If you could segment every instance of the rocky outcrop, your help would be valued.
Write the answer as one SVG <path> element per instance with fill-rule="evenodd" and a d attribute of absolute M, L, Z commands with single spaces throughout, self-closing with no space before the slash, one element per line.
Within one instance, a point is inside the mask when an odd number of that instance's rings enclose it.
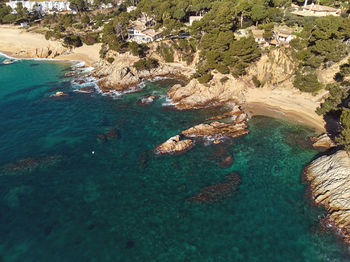
<path fill-rule="evenodd" d="M 183 152 L 190 149 L 194 144 L 194 140 L 207 140 L 211 141 L 215 144 L 219 144 L 223 139 L 228 138 L 235 138 L 249 133 L 247 122 L 247 115 L 240 110 L 240 107 L 236 106 L 233 111 L 237 112 L 236 113 L 235 118 L 232 123 L 224 123 L 216 121 L 208 124 L 200 124 L 190 128 L 183 131 L 179 135 L 172 137 L 162 144 L 156 147 L 155 152 L 161 154 L 172 153 L 176 153 Z M 225 164 L 224 162 L 222 167 L 232 165 L 233 161 L 233 157 L 232 159 L 227 159 Z"/>
<path fill-rule="evenodd" d="M 103 92 L 118 91 L 126 91 L 130 89 L 130 87 L 134 87 L 140 83 L 145 79 L 150 79 L 154 78 L 158 76 L 163 76 L 182 77 L 187 76 L 193 73 L 195 70 L 188 68 L 175 64 L 163 64 L 156 68 L 148 70 L 137 71 L 136 69 L 132 67 L 132 63 L 123 66 L 115 65 L 108 65 L 104 62 L 100 62 L 97 66 L 95 71 L 94 76 L 101 78 L 98 84 L 100 88 Z"/>
<path fill-rule="evenodd" d="M 197 203 L 209 204 L 212 203 L 222 200 L 231 196 L 237 191 L 241 180 L 240 176 L 236 173 L 234 172 L 229 174 L 229 175 L 225 177 L 225 181 L 214 185 L 210 185 L 202 188 L 199 193 L 195 196 L 188 199 L 187 200 L 187 201 Z"/>
<path fill-rule="evenodd" d="M 316 149 L 322 150 L 326 150 L 330 148 L 335 146 L 335 144 L 332 139 L 328 136 L 329 135 L 325 133 L 323 134 L 322 134 L 317 137 L 312 137 L 311 140 L 313 143 L 313 147 Z"/>
<path fill-rule="evenodd" d="M 172 137 L 165 142 L 160 145 L 156 147 L 155 152 L 158 154 L 167 154 L 180 153 L 190 149 L 194 144 L 194 142 L 190 139 L 180 139 L 182 138 L 178 135 Z"/>
<path fill-rule="evenodd" d="M 105 133 L 101 134 L 100 133 L 97 137 L 100 142 L 104 143 L 110 140 L 115 139 L 119 139 L 120 137 L 120 133 L 118 129 L 117 128 L 113 128 L 109 130 Z"/>
<path fill-rule="evenodd" d="M 155 100 L 159 98 L 159 96 L 149 95 L 143 95 L 145 96 L 141 96 L 141 97 L 136 103 L 139 105 L 148 105 L 152 104 Z"/>
<path fill-rule="evenodd" d="M 177 109 L 183 110 L 186 109 L 194 109 L 203 108 L 211 106 L 219 106 L 231 102 L 237 101 L 241 101 L 243 96 L 243 91 L 246 85 L 245 81 L 241 79 L 236 79 L 231 76 L 224 82 L 220 81 L 225 76 L 221 74 L 215 74 L 213 78 L 209 83 L 205 84 L 200 84 L 197 79 L 193 79 L 185 86 L 175 85 L 169 90 L 167 94 Z"/>
<path fill-rule="evenodd" d="M 313 200 L 327 209 L 327 222 L 335 226 L 340 229 L 346 242 L 350 243 L 350 157 L 346 152 L 341 150 L 332 155 L 327 156 L 323 156 L 315 160 L 305 168 L 305 178 L 310 184 L 310 188 Z"/>
<path fill-rule="evenodd" d="M 22 50 L 20 50 L 16 52 L 14 52 L 15 56 L 25 57 L 38 58 L 54 58 L 60 55 L 66 54 L 69 53 L 69 49 L 62 47 L 56 46 L 58 47 L 54 47 L 46 46 L 48 47 L 34 48 L 30 48 Z"/>
<path fill-rule="evenodd" d="M 295 66 L 293 61 L 291 57 L 285 48 L 274 48 L 268 53 L 261 56 L 260 60 L 253 64 L 248 70 L 247 78 L 249 79 L 255 76 L 260 82 L 262 86 L 267 87 L 276 87 L 280 88 L 287 87 L 292 87 L 293 77 L 295 73 Z"/>
<path fill-rule="evenodd" d="M 215 140 L 222 139 L 223 137 L 227 137 L 234 138 L 249 133 L 247 124 L 244 122 L 235 124 L 233 123 L 223 123 L 215 121 L 209 124 L 200 124 L 190 128 L 181 132 L 182 135 L 189 138 L 202 138 L 206 139 Z"/>

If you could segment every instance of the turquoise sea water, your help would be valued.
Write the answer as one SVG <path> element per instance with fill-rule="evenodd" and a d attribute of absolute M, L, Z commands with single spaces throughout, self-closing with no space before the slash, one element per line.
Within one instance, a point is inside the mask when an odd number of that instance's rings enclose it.
<path fill-rule="evenodd" d="M 173 156 L 155 156 L 152 150 L 157 145 L 184 129 L 202 122 L 208 117 L 217 114 L 219 110 L 205 110 L 181 112 L 168 109 L 162 105 L 165 101 L 163 96 L 150 106 L 140 106 L 135 103 L 141 95 L 150 93 L 164 95 L 173 82 L 167 81 L 147 84 L 144 92 L 126 95 L 117 99 L 97 94 L 82 94 L 73 91 L 69 78 L 61 78 L 71 64 L 28 60 L 0 67 L 0 261 L 229 261 L 350 261 L 347 249 L 332 234 L 322 231 L 319 222 L 324 215 L 324 210 L 311 206 L 307 198 L 306 187 L 301 182 L 302 167 L 318 153 L 309 146 L 307 137 L 313 134 L 313 130 L 284 121 L 265 117 L 255 117 L 249 123 L 251 134 L 219 145 L 197 144 L 195 148 L 185 154 Z M 194 203 L 186 200 L 198 194 L 201 188 L 223 182 L 225 177 L 234 170 L 239 174 L 241 182 L 237 190 L 225 199 L 214 203 Z M 97 139 L 98 135 L 114 128 L 118 129 L 120 137 L 103 143 Z M 230 155 L 234 156 L 234 164 L 228 168 L 220 168 L 220 161 Z M 68 92 L 69 96 L 61 98 L 49 97 L 58 90 Z"/>

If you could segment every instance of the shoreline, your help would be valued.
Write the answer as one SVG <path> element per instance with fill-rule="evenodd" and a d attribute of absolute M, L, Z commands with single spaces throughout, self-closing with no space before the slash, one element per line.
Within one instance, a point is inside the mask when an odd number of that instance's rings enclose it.
<path fill-rule="evenodd" d="M 243 110 L 247 113 L 249 117 L 258 116 L 266 116 L 270 117 L 289 121 L 294 123 L 298 123 L 302 125 L 314 128 L 317 133 L 321 133 L 325 132 L 324 124 L 305 115 L 298 114 L 298 112 L 283 109 L 280 107 L 258 102 L 249 102 L 242 105 Z"/>

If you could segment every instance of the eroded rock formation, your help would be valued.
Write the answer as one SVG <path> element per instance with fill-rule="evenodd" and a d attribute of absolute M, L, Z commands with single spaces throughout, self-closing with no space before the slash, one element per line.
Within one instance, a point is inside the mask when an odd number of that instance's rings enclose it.
<path fill-rule="evenodd" d="M 171 76 L 175 77 L 179 76 L 189 76 L 194 72 L 192 68 L 187 68 L 177 64 L 163 64 L 156 68 L 148 70 L 137 71 L 132 65 L 131 60 L 130 63 L 122 66 L 118 65 L 108 65 L 101 61 L 97 66 L 95 71 L 94 76 L 101 78 L 98 84 L 100 88 L 103 92 L 118 91 L 126 91 L 142 82 L 143 79 L 150 79 L 154 78 L 158 76 Z"/>
<path fill-rule="evenodd" d="M 178 153 L 183 152 L 190 149 L 194 144 L 194 143 L 195 142 L 190 139 L 180 139 L 182 138 L 178 135 L 175 136 L 170 138 L 167 141 L 156 147 L 155 152 L 158 154 L 167 154 Z"/>
<path fill-rule="evenodd" d="M 332 155 L 327 156 L 323 156 L 315 160 L 305 168 L 305 178 L 310 184 L 310 188 L 313 200 L 327 209 L 327 221 L 340 229 L 346 242 L 350 243 L 350 157 L 346 152 L 341 150 Z"/>
<path fill-rule="evenodd" d="M 330 148 L 335 146 L 335 144 L 332 139 L 328 136 L 326 133 L 322 134 L 317 137 L 310 138 L 313 143 L 313 147 L 316 149 L 326 150 Z"/>
<path fill-rule="evenodd" d="M 167 94 L 177 109 L 183 110 L 186 109 L 194 109 L 203 108 L 211 106 L 219 106 L 231 102 L 237 101 L 241 101 L 243 93 L 242 92 L 246 85 L 243 79 L 234 79 L 233 77 L 229 77 L 227 81 L 223 82 L 220 81 L 224 76 L 220 74 L 216 74 L 212 80 L 207 84 L 200 84 L 197 79 L 193 79 L 185 86 L 175 85 L 169 90 Z"/>

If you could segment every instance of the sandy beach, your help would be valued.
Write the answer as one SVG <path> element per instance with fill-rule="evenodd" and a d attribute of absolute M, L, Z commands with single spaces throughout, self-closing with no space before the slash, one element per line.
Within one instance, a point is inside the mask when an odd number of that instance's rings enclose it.
<path fill-rule="evenodd" d="M 250 115 L 265 115 L 273 117 L 277 117 L 299 122 L 302 124 L 314 127 L 317 131 L 324 132 L 325 130 L 325 122 L 322 116 L 319 116 L 315 111 L 320 104 L 324 97 L 329 92 L 325 91 L 321 91 L 319 94 L 315 95 L 304 93 L 294 88 L 287 89 L 287 88 L 276 89 L 258 88 L 248 88 L 245 94 L 246 99 L 245 104 L 243 107 Z"/>
<path fill-rule="evenodd" d="M 52 58 L 60 60 L 74 60 L 85 61 L 87 66 L 91 66 L 95 62 L 99 60 L 99 51 L 102 44 L 97 44 L 90 46 L 84 45 L 81 47 L 70 50 L 63 47 L 60 41 L 56 41 L 46 40 L 43 34 L 28 32 L 24 29 L 14 26 L 10 26 L 0 25 L 0 51 L 11 56 L 18 58 Z M 52 53 L 48 55 L 48 51 L 49 49 Z M 63 55 L 55 55 L 58 54 L 65 54 Z"/>

